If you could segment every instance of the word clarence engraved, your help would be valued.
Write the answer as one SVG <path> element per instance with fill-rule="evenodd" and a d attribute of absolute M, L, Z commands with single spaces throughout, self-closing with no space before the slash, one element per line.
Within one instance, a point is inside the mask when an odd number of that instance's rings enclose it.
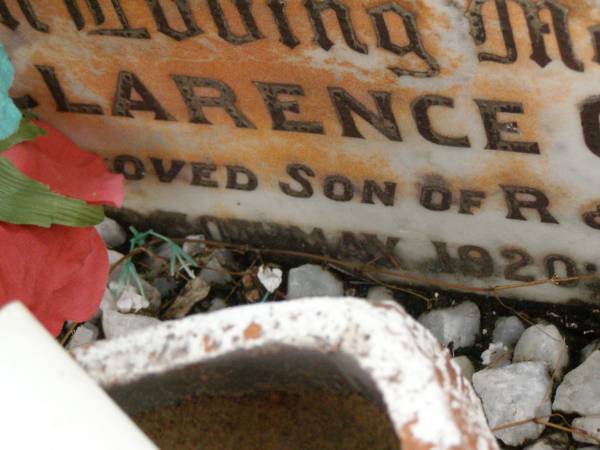
<path fill-rule="evenodd" d="M 190 232 L 202 232 L 209 238 L 311 252 L 370 264 L 401 274 L 404 281 L 460 289 L 518 286 L 501 294 L 540 301 L 600 303 L 600 180 L 600 3 L 577 0 L 137 0 L 0 0 L 0 36 L 16 68 L 15 101 L 70 135 L 79 145 L 103 154 L 111 167 L 129 180 L 126 206 L 134 216 L 151 221 L 166 214 Z"/>

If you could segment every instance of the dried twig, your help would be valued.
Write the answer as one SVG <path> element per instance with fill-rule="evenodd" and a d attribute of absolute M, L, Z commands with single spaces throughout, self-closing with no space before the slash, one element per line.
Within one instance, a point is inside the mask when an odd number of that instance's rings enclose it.
<path fill-rule="evenodd" d="M 565 432 L 578 434 L 595 441 L 600 444 L 600 439 L 586 431 L 570 425 L 564 416 L 558 413 L 555 413 L 549 416 L 536 417 L 517 421 L 495 427 L 491 431 L 495 433 L 502 430 L 529 423 L 533 423 L 556 429 Z M 548 420 L 558 416 L 566 425 L 557 424 Z"/>
<path fill-rule="evenodd" d="M 60 340 L 60 342 L 59 342 L 61 346 L 65 346 L 67 342 L 72 335 L 76 330 L 80 324 L 80 323 L 75 322 L 71 324 L 70 325 L 64 335 Z"/>
<path fill-rule="evenodd" d="M 220 248 L 226 248 L 236 252 L 245 253 L 251 252 L 257 254 L 259 258 L 266 254 L 288 257 L 302 258 L 325 264 L 336 266 L 352 271 L 354 275 L 367 276 L 378 283 L 382 284 L 381 277 L 392 277 L 398 280 L 436 287 L 441 289 L 462 291 L 481 294 L 491 294 L 498 300 L 497 293 L 527 287 L 549 284 L 559 284 L 574 281 L 599 278 L 595 275 L 583 275 L 563 278 L 555 277 L 527 282 L 509 284 L 484 287 L 478 287 L 448 282 L 424 276 L 404 273 L 400 269 L 398 261 L 392 258 L 397 268 L 393 270 L 373 266 L 378 258 L 368 263 L 360 263 L 342 260 L 327 256 L 299 251 L 268 248 L 263 248 L 211 240 L 185 239 L 173 239 L 174 242 L 182 242 L 204 243 L 207 247 Z M 148 242 L 143 246 L 137 248 L 111 266 L 112 271 L 129 258 L 145 251 L 145 248 L 160 243 L 160 238 Z M 428 302 L 432 301 L 414 291 L 409 289 L 387 284 L 386 287 L 404 292 L 418 297 Z M 531 321 L 516 311 L 515 313 L 526 322 L 531 323 Z"/>

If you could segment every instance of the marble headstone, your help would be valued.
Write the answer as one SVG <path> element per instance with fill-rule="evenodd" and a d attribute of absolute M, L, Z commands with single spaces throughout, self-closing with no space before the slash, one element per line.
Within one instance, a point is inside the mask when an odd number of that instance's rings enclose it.
<path fill-rule="evenodd" d="M 164 211 L 210 238 L 304 250 L 398 269 L 419 285 L 434 280 L 455 288 L 521 284 L 555 277 L 569 280 L 502 291 L 502 295 L 552 302 L 600 302 L 600 283 L 594 278 L 600 259 L 600 1 L 591 0 L 89 0 L 0 1 L 0 36 L 18 73 L 12 93 L 19 103 L 60 129 L 85 148 L 102 153 L 113 170 L 124 173 L 128 181 L 127 207 L 145 216 Z"/>

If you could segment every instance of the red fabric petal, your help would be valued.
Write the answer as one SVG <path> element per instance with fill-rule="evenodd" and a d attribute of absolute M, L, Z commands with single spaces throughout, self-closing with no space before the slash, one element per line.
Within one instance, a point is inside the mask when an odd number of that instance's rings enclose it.
<path fill-rule="evenodd" d="M 122 204 L 124 196 L 124 181 L 122 175 L 113 174 L 108 171 L 99 156 L 93 153 L 82 150 L 72 141 L 56 129 L 40 121 L 34 123 L 44 129 L 48 134 L 31 141 L 20 143 L 2 154 L 12 161 L 15 166 L 28 176 L 49 186 L 54 192 L 67 196 L 80 199 L 95 204 L 107 204 L 118 207 Z"/>
<path fill-rule="evenodd" d="M 93 227 L 81 228 L 54 226 L 48 229 L 32 226 L 25 226 L 0 223 L 0 246 L 2 250 L 0 261 L 0 306 L 14 299 L 22 301 L 45 327 L 54 335 L 58 335 L 65 321 L 70 320 L 80 322 L 88 320 L 98 309 L 107 284 L 109 267 L 107 250 L 101 238 Z"/>

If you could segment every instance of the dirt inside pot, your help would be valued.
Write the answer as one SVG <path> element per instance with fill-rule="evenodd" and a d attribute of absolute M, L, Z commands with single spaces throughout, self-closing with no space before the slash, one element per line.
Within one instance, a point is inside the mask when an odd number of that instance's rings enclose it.
<path fill-rule="evenodd" d="M 147 411 L 133 417 L 134 422 L 162 449 L 247 450 L 337 450 L 341 449 L 350 450 L 395 450 L 401 448 L 389 418 L 383 409 L 363 396 L 353 392 L 312 391 L 297 393 L 271 391 L 237 395 L 192 395 L 171 405 Z"/>
<path fill-rule="evenodd" d="M 161 449 L 247 450 L 398 450 L 400 445 L 383 399 L 368 373 L 363 370 L 352 357 L 340 352 L 325 353 L 281 345 L 268 345 L 250 350 L 238 351 L 202 362 L 147 375 L 135 381 L 108 386 L 108 393 L 134 421 Z M 165 349 L 172 344 L 167 340 Z"/>

